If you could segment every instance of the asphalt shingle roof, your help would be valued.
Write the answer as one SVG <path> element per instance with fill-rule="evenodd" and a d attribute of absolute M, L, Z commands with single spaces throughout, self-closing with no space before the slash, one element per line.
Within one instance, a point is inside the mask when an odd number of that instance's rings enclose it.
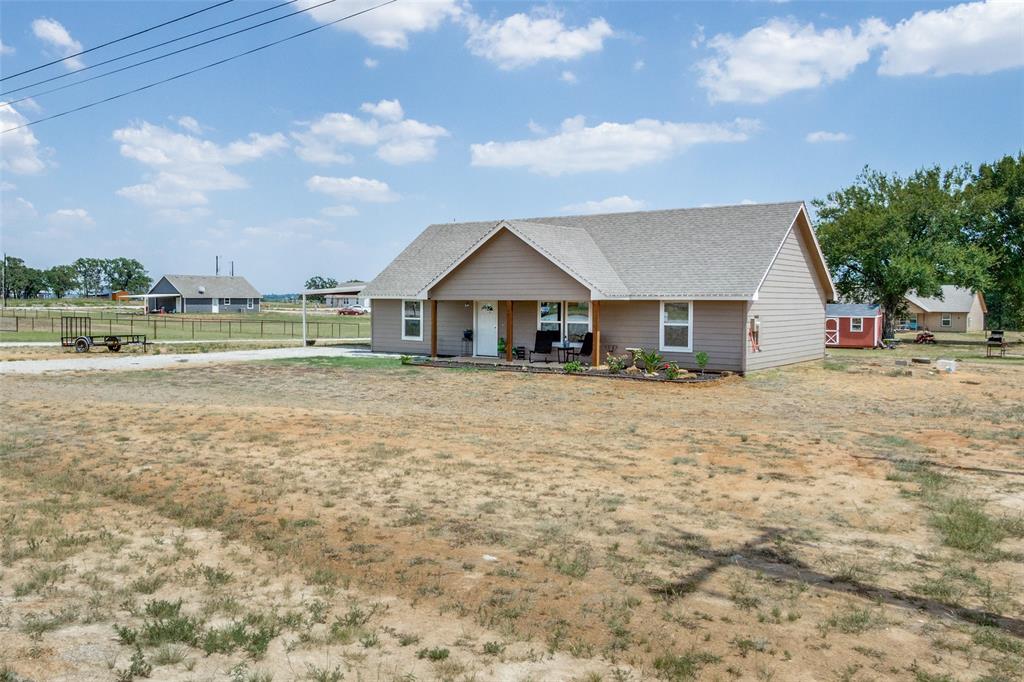
<path fill-rule="evenodd" d="M 928 312 L 969 312 L 974 302 L 974 292 L 968 289 L 951 285 L 942 285 L 942 298 L 924 297 L 917 296 L 916 293 L 907 294 L 906 299 Z"/>
<path fill-rule="evenodd" d="M 743 298 L 753 296 L 803 203 L 799 202 L 776 203 L 575 216 L 556 216 L 506 221 L 512 230 L 547 256 L 606 297 L 704 297 Z M 502 220 L 430 225 L 367 286 L 362 295 L 413 297 L 484 239 Z"/>
<path fill-rule="evenodd" d="M 242 276 L 211 276 L 167 275 L 162 276 L 185 298 L 258 298 L 262 295 Z M 204 292 L 200 294 L 199 289 L 203 288 Z"/>
<path fill-rule="evenodd" d="M 831 303 L 826 305 L 826 315 L 830 317 L 873 317 L 880 314 L 880 306 L 876 304 Z"/>

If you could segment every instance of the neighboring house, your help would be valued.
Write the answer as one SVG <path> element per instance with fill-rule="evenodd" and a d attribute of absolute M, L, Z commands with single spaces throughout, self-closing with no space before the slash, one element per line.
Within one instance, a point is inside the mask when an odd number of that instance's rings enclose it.
<path fill-rule="evenodd" d="M 834 303 L 826 305 L 825 334 L 825 344 L 829 347 L 862 348 L 873 348 L 882 345 L 883 327 L 883 312 L 878 304 L 860 304 Z"/>
<path fill-rule="evenodd" d="M 985 317 L 987 309 L 982 293 L 951 285 L 941 285 L 942 296 L 938 298 L 926 298 L 909 293 L 905 298 L 907 303 L 909 322 L 916 323 L 905 325 L 918 329 L 924 329 L 932 331 L 969 332 L 983 331 L 985 327 Z"/>
<path fill-rule="evenodd" d="M 149 312 L 156 312 L 162 310 L 166 312 L 193 313 L 260 312 L 261 294 L 242 276 L 215 276 L 163 275 L 150 290 L 147 297 Z"/>
<path fill-rule="evenodd" d="M 511 359 L 513 346 L 532 349 L 538 329 L 553 330 L 578 346 L 586 332 L 593 331 L 596 360 L 637 347 L 657 351 L 686 367 L 695 367 L 695 352 L 708 352 L 710 369 L 742 372 L 823 358 L 825 303 L 837 296 L 803 203 L 784 203 L 431 225 L 360 293 L 372 301 L 372 345 L 373 351 L 428 355 L 497 357 L 500 339 L 512 338 L 504 358 Z"/>
<path fill-rule="evenodd" d="M 370 302 L 368 298 L 364 297 L 361 293 L 365 286 L 365 282 L 348 282 L 329 289 L 337 293 L 329 293 L 324 296 L 326 306 L 332 308 L 342 308 L 347 306 L 358 305 L 370 309 Z"/>

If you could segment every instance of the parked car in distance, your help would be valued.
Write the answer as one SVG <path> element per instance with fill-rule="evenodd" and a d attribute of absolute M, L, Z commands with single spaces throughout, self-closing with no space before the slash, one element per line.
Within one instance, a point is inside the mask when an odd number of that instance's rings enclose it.
<path fill-rule="evenodd" d="M 344 315 L 362 315 L 368 313 L 369 309 L 361 305 L 350 305 L 339 309 L 339 314 Z"/>

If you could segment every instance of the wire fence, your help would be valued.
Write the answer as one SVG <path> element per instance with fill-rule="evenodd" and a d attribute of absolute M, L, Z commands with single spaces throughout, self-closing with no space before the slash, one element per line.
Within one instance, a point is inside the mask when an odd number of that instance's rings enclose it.
<path fill-rule="evenodd" d="M 201 317 L 184 315 L 141 315 L 103 311 L 89 314 L 93 335 L 146 334 L 149 340 L 274 339 L 302 337 L 302 319 L 248 319 L 244 316 Z M 9 312 L 0 313 L 0 340 L 9 334 L 31 337 L 37 340 L 59 339 L 61 328 L 60 319 L 62 311 L 21 311 Z M 307 338 L 343 339 L 369 338 L 371 322 L 366 318 L 307 321 Z"/>

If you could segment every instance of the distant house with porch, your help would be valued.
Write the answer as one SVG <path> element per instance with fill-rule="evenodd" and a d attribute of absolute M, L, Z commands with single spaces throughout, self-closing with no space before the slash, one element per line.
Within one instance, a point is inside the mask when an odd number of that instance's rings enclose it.
<path fill-rule="evenodd" d="M 508 340 L 503 357 L 511 361 L 515 348 L 533 349 L 538 331 L 547 331 L 579 347 L 589 332 L 593 351 L 589 361 L 599 365 L 609 351 L 620 355 L 633 347 L 656 350 L 685 367 L 696 367 L 695 353 L 707 351 L 710 369 L 743 372 L 823 358 L 825 306 L 836 294 L 803 202 L 782 203 L 430 225 L 360 293 L 372 301 L 372 350 L 417 355 L 498 357 L 499 340 Z"/>
<path fill-rule="evenodd" d="M 826 307 L 825 332 L 825 343 L 827 347 L 860 348 L 874 348 L 882 345 L 884 315 L 879 304 L 830 303 Z"/>
<path fill-rule="evenodd" d="M 907 294 L 905 298 L 908 310 L 908 317 L 901 326 L 932 331 L 963 332 L 979 332 L 985 330 L 985 318 L 987 307 L 982 293 L 951 285 L 941 285 L 941 297 L 921 297 L 915 293 Z"/>
<path fill-rule="evenodd" d="M 242 276 L 217 276 L 163 275 L 152 287 L 145 298 L 149 312 L 184 313 L 256 313 L 260 312 L 261 294 Z"/>

